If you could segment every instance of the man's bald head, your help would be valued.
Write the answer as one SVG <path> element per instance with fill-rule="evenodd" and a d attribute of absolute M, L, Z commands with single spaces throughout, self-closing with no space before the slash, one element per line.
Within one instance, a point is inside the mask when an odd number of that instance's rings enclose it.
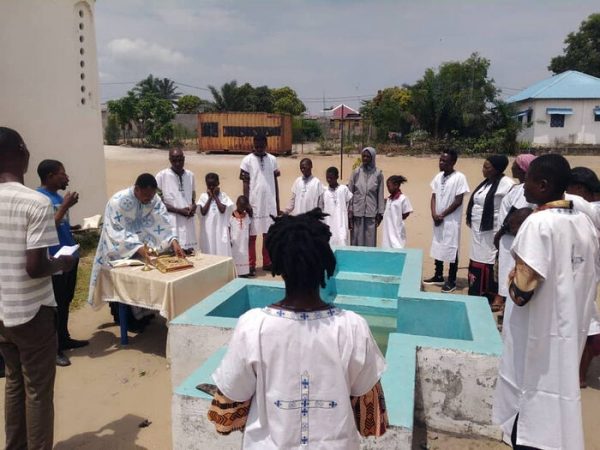
<path fill-rule="evenodd" d="M 174 148 L 169 150 L 169 160 L 171 164 L 171 169 L 179 175 L 182 175 L 184 171 L 185 157 L 184 153 L 183 153 L 182 149 L 178 148 Z"/>
<path fill-rule="evenodd" d="M 171 158 L 175 156 L 179 156 L 183 155 L 183 150 L 180 148 L 171 148 L 169 151 L 169 158 Z"/>

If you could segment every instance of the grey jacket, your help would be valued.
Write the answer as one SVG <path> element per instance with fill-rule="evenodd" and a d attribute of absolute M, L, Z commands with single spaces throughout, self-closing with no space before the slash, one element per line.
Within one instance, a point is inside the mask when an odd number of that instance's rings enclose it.
<path fill-rule="evenodd" d="M 349 205 L 349 209 L 355 217 L 374 217 L 378 214 L 384 215 L 385 207 L 384 193 L 385 185 L 382 171 L 376 168 L 367 168 L 360 166 L 352 172 L 348 184 L 348 188 L 353 195 Z"/>

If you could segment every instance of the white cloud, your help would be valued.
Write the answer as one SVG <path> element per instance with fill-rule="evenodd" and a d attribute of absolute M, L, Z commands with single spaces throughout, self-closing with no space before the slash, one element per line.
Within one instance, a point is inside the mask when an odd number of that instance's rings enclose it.
<path fill-rule="evenodd" d="M 221 33 L 234 33 L 238 34 L 248 32 L 252 30 L 249 24 L 239 17 L 235 10 L 229 10 L 216 6 L 206 6 L 200 7 L 196 6 L 195 9 L 189 8 L 178 9 L 172 8 L 167 8 L 156 11 L 156 16 L 163 22 L 165 26 L 174 29 L 197 33 L 207 34 L 216 32 Z"/>
<path fill-rule="evenodd" d="M 160 45 L 155 43 L 148 42 L 140 38 L 135 39 L 123 38 L 111 40 L 107 45 L 109 52 L 114 59 L 150 63 L 173 64 L 179 64 L 187 62 L 188 59 L 180 52 Z"/>
<path fill-rule="evenodd" d="M 113 77 L 102 77 L 102 82 L 136 82 L 151 73 L 196 86 L 220 85 L 233 79 L 255 85 L 292 86 L 302 98 L 311 98 L 372 95 L 384 87 L 416 82 L 428 67 L 437 67 L 444 61 L 465 59 L 474 51 L 491 60 L 490 72 L 499 86 L 514 88 L 524 87 L 549 75 L 546 68 L 551 57 L 561 53 L 567 33 L 576 30 L 582 20 L 597 9 L 598 0 L 535 0 L 529 3 L 518 0 L 493 0 L 486 2 L 467 0 L 406 0 L 344 1 L 341 8 L 339 0 L 298 0 L 294 2 L 275 0 L 105 0 L 96 4 L 96 25 L 100 70 Z M 123 94 L 132 86 L 125 84 L 103 86 L 104 96 L 110 99 Z M 323 105 L 317 101 L 306 106 L 315 110 Z M 190 93 L 208 96 L 205 91 L 189 90 Z M 346 102 L 353 107 L 360 106 L 357 102 Z"/>

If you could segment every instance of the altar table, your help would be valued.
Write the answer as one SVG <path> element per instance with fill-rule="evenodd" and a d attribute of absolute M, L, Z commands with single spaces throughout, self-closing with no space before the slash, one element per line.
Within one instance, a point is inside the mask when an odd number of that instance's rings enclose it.
<path fill-rule="evenodd" d="M 99 274 L 93 297 L 93 306 L 98 308 L 105 302 L 118 302 L 123 305 L 136 306 L 156 310 L 169 321 L 206 297 L 236 277 L 235 266 L 232 258 L 220 256 L 203 254 L 199 254 L 188 258 L 195 267 L 163 274 L 155 268 L 149 271 L 144 271 L 142 266 L 133 266 L 113 268 L 102 267 Z M 121 344 L 128 344 L 127 333 L 126 314 L 122 313 L 126 308 L 120 307 Z"/>

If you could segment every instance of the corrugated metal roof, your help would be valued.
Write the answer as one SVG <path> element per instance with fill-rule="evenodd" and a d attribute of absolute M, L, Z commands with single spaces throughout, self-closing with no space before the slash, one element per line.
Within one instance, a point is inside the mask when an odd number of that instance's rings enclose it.
<path fill-rule="evenodd" d="M 351 114 L 359 114 L 359 112 L 345 104 L 340 104 L 332 109 L 332 118 L 337 119 L 341 119 L 342 115 L 342 106 L 343 108 L 344 118 Z"/>
<path fill-rule="evenodd" d="M 508 98 L 507 102 L 510 103 L 531 99 L 580 99 L 585 98 L 600 99 L 600 79 L 577 71 L 567 71 L 543 80 L 530 86 L 512 97 Z"/>

